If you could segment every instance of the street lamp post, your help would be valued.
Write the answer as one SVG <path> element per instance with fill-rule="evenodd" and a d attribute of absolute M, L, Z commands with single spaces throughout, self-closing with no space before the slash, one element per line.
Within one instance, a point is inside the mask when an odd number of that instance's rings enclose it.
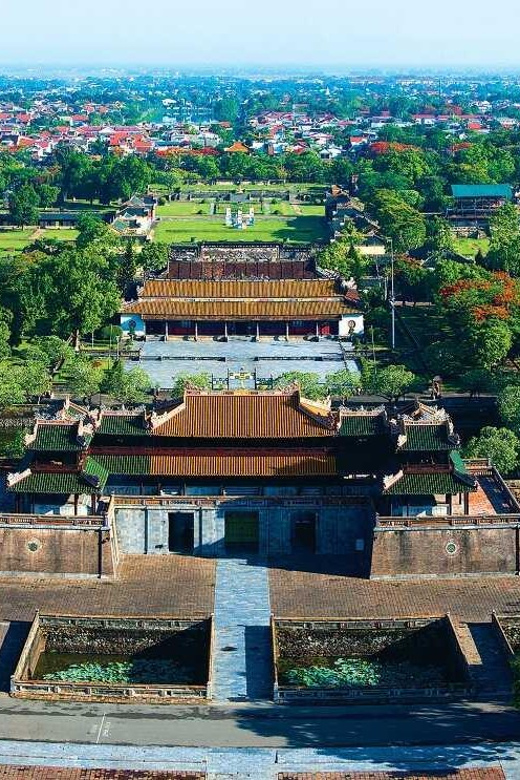
<path fill-rule="evenodd" d="M 391 317 L 391 344 L 392 350 L 395 350 L 395 303 L 394 280 L 394 256 L 393 239 L 389 238 L 391 253 L 391 286 L 390 295 Z"/>

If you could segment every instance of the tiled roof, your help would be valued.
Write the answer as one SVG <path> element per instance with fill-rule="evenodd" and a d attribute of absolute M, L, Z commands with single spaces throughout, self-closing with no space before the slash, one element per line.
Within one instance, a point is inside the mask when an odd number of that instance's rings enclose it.
<path fill-rule="evenodd" d="M 375 436 L 385 433 L 385 417 L 381 414 L 375 415 L 353 414 L 347 415 L 341 417 L 340 435 L 350 437 L 356 437 Z"/>
<path fill-rule="evenodd" d="M 78 423 L 69 424 L 51 421 L 53 422 L 38 422 L 35 441 L 29 444 L 29 449 L 36 451 L 47 452 L 81 451 L 84 447 L 78 442 Z M 90 437 L 85 437 L 85 446 L 89 443 Z"/>
<path fill-rule="evenodd" d="M 240 298 L 253 299 L 313 299 L 338 297 L 335 282 L 331 280 L 287 280 L 255 281 L 225 280 L 221 281 L 207 280 L 165 280 L 148 280 L 140 293 L 140 299 L 165 297 L 171 298 L 212 299 Z"/>
<path fill-rule="evenodd" d="M 333 476 L 337 474 L 336 458 L 325 450 L 311 451 L 268 453 L 257 451 L 223 451 L 218 449 L 211 452 L 205 451 L 183 451 L 168 455 L 132 456 L 98 455 L 95 459 L 113 474 L 124 475 L 143 475 L 183 477 L 202 477 L 223 476 L 230 477 L 323 476 Z"/>
<path fill-rule="evenodd" d="M 383 491 L 385 495 L 419 495 L 426 496 L 442 494 L 450 494 L 454 495 L 458 493 L 475 492 L 477 488 L 476 482 L 473 486 L 469 480 L 465 480 L 452 473 L 433 473 L 406 473 L 397 481 Z"/>
<path fill-rule="evenodd" d="M 225 393 L 214 393 L 186 394 L 184 402 L 153 430 L 154 435 L 187 438 L 245 438 L 249 439 L 264 438 L 290 438 L 328 437 L 336 435 L 334 428 L 329 427 L 326 416 L 321 420 L 304 412 L 299 406 L 299 393 L 281 394 Z"/>
<path fill-rule="evenodd" d="M 23 493 L 33 493 L 62 495 L 81 494 L 91 494 L 100 492 L 103 488 L 97 488 L 90 484 L 83 478 L 79 472 L 35 472 L 17 482 L 9 488 L 12 492 Z"/>
<path fill-rule="evenodd" d="M 109 472 L 101 462 L 93 457 L 87 457 L 82 470 L 82 476 L 87 482 L 91 483 L 102 491 L 106 484 L 109 474 Z"/>
<path fill-rule="evenodd" d="M 455 445 L 449 441 L 447 424 L 444 422 L 438 424 L 418 423 L 407 423 L 405 425 L 406 440 L 400 448 L 401 451 L 433 451 L 454 449 Z"/>
<path fill-rule="evenodd" d="M 96 432 L 101 435 L 124 436 L 148 436 L 150 432 L 145 425 L 144 416 L 142 413 L 136 414 L 113 414 L 109 412 L 103 412 L 100 425 Z"/>
<path fill-rule="evenodd" d="M 509 199 L 512 198 L 512 188 L 508 185 L 482 184 L 480 185 L 452 185 L 452 193 L 454 198 L 459 198 L 492 197 L 496 197 Z"/>
<path fill-rule="evenodd" d="M 164 298 L 160 299 L 146 299 L 126 304 L 122 310 L 127 314 L 138 314 L 144 318 L 194 319 L 211 319 L 216 318 L 270 320 L 274 318 L 279 319 L 297 319 L 338 317 L 350 313 L 357 313 L 357 311 L 338 298 L 331 300 L 275 300 L 196 300 Z"/>

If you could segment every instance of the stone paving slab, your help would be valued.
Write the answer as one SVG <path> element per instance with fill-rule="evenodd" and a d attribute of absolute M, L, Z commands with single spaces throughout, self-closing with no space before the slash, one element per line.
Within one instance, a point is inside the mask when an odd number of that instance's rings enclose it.
<path fill-rule="evenodd" d="M 175 616 L 208 615 L 213 612 L 215 567 L 215 560 L 179 555 L 129 555 L 123 557 L 120 569 L 120 577 L 115 581 L 86 580 L 51 578 L 20 577 L 0 579 L 0 621 L 32 621 L 36 609 L 54 613 L 92 615 L 168 615 Z"/>
<path fill-rule="evenodd" d="M 221 559 L 217 562 L 214 623 L 215 647 L 213 671 L 213 698 L 216 702 L 265 699 L 272 697 L 270 622 L 270 610 L 268 576 L 266 566 L 251 564 L 243 560 Z"/>
<path fill-rule="evenodd" d="M 144 769 L 149 771 L 206 772 L 209 780 L 241 779 L 277 780 L 281 777 L 301 777 L 328 780 L 327 773 L 336 773 L 343 780 L 350 775 L 353 780 L 384 780 L 398 778 L 429 780 L 440 778 L 445 780 L 517 780 L 520 776 L 520 743 L 507 743 L 460 746 L 447 744 L 442 746 L 401 748 L 358 748 L 329 751 L 318 748 L 307 750 L 240 749 L 230 748 L 200 749 L 145 747 L 126 746 L 123 756 L 119 747 L 108 745 L 96 745 L 1 741 L 0 746 L 0 762 L 8 755 L 11 766 L 52 766 L 73 768 Z M 503 776 L 496 775 L 500 768 Z"/>
<path fill-rule="evenodd" d="M 246 339 L 230 338 L 229 342 L 221 342 L 210 339 L 193 340 L 149 341 L 144 343 L 141 348 L 141 355 L 147 359 L 142 359 L 137 363 L 133 361 L 126 362 L 126 368 L 130 369 L 138 365 L 148 373 L 153 383 L 165 388 L 173 386 L 173 375 L 182 372 L 192 373 L 202 371 L 224 379 L 228 371 L 237 372 L 243 369 L 251 374 L 256 370 L 259 378 L 269 378 L 290 371 L 300 371 L 318 373 L 321 377 L 344 368 L 341 345 L 336 341 L 326 339 L 316 342 L 294 339 L 287 342 L 284 338 L 263 340 L 256 342 Z M 349 360 L 349 370 L 354 371 L 359 370 L 355 360 Z M 161 361 L 148 359 L 161 356 Z"/>
<path fill-rule="evenodd" d="M 372 581 L 326 573 L 327 561 L 322 559 L 319 564 L 321 571 L 294 571 L 278 568 L 274 565 L 270 570 L 270 584 L 272 611 L 278 617 L 337 617 L 384 618 L 418 616 L 436 616 L 450 612 L 455 616 L 468 621 L 489 621 L 493 610 L 500 614 L 520 614 L 520 578 L 515 576 L 463 577 L 451 579 L 419 579 L 411 581 Z M 335 571 L 339 562 L 329 559 L 330 571 Z"/>

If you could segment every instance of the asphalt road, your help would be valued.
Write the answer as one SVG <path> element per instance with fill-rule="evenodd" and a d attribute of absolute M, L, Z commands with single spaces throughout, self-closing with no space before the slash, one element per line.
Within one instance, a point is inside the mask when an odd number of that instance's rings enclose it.
<path fill-rule="evenodd" d="M 11 740 L 100 744 L 211 747 L 309 748 L 326 747 L 464 744 L 516 740 L 520 734 L 520 712 L 502 704 L 461 702 L 442 705 L 325 707 L 292 707 L 269 704 L 231 706 L 140 706 L 40 702 L 0 697 L 0 740 Z"/>

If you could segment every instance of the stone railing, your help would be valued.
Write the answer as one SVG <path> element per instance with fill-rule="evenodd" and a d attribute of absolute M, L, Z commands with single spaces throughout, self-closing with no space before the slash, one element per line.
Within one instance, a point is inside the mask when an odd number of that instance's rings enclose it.
<path fill-rule="evenodd" d="M 414 517 L 388 517 L 376 516 L 376 525 L 375 530 L 383 530 L 393 528 L 419 528 L 434 527 L 475 526 L 498 525 L 515 525 L 520 523 L 520 513 L 516 514 L 508 514 L 473 516 L 452 515 L 438 516 Z"/>
<path fill-rule="evenodd" d="M 273 496 L 235 495 L 198 496 L 180 495 L 159 497 L 146 495 L 120 495 L 114 494 L 114 508 L 130 506 L 166 507 L 187 504 L 195 507 L 214 506 L 226 503 L 242 503 L 253 504 L 259 507 L 283 506 L 320 505 L 334 505 L 338 506 L 357 505 L 361 504 L 365 505 L 369 503 L 368 496 Z"/>
<path fill-rule="evenodd" d="M 0 516 L 0 526 L 4 525 L 19 526 L 23 525 L 40 526 L 55 526 L 98 527 L 105 527 L 107 519 L 105 515 L 75 516 L 48 515 L 28 514 L 12 514 L 2 513 Z"/>

